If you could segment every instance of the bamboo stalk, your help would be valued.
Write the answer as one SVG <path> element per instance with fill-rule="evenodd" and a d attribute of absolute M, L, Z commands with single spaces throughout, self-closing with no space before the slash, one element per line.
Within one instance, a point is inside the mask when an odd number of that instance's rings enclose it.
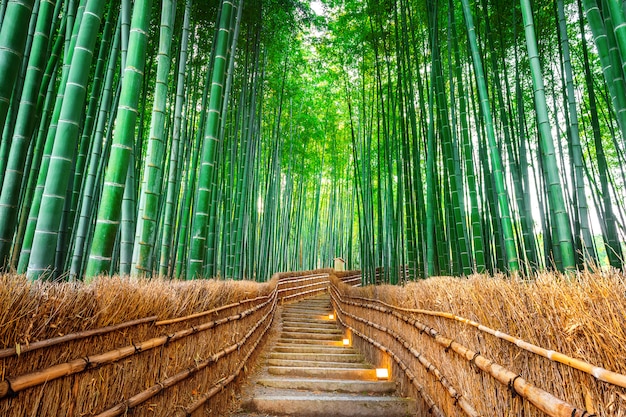
<path fill-rule="evenodd" d="M 130 321 L 97 329 L 87 330 L 69 334 L 32 343 L 22 346 L 21 344 L 18 355 L 16 347 L 1 349 L 0 352 L 0 359 L 16 355 L 18 356 L 27 352 L 33 351 L 38 349 L 50 347 L 59 344 L 71 341 L 104 334 L 114 331 L 119 330 L 141 324 L 153 322 L 158 318 L 156 315 L 144 318 Z"/>
<path fill-rule="evenodd" d="M 503 332 L 498 331 L 466 318 L 458 316 L 452 313 L 434 311 L 417 309 L 408 309 L 391 305 L 382 301 L 378 300 L 360 297 L 345 296 L 348 298 L 360 300 L 368 302 L 374 302 L 394 310 L 410 313 L 420 314 L 444 318 L 457 321 L 476 328 L 483 332 L 516 345 L 519 348 L 538 355 L 555 362 L 557 362 L 586 373 L 599 380 L 613 384 L 621 387 L 626 388 L 626 376 L 569 356 L 559 352 L 543 348 L 515 337 Z"/>

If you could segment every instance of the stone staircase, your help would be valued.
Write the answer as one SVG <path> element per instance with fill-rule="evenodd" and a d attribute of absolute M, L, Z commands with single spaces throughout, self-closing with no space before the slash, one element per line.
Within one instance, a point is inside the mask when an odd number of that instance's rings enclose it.
<path fill-rule="evenodd" d="M 414 401 L 395 396 L 396 386 L 394 382 L 377 380 L 375 369 L 364 361 L 362 356 L 351 347 L 342 345 L 343 337 L 334 320 L 328 318 L 332 311 L 328 294 L 285 306 L 281 311 L 279 336 L 268 355 L 263 369 L 254 384 L 244 397 L 241 411 L 236 417 L 259 416 L 372 416 L 403 417 L 415 414 Z"/>

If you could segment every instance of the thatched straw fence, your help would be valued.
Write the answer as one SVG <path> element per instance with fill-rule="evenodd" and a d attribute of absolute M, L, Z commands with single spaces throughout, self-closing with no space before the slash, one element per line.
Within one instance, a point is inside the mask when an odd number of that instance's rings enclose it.
<path fill-rule="evenodd" d="M 252 368 L 273 320 L 277 305 L 328 290 L 328 269 L 290 274 L 277 274 L 267 283 L 203 280 L 186 282 L 121 278 L 100 278 L 90 284 L 30 282 L 20 276 L 0 275 L 0 416 L 115 416 L 123 415 L 148 416 L 225 415 L 234 398 L 240 375 Z"/>
<path fill-rule="evenodd" d="M 467 279 L 437 278 L 404 286 L 371 286 L 360 288 L 360 271 L 333 273 L 330 269 L 275 275 L 269 283 L 221 281 L 177 281 L 101 278 L 90 284 L 29 282 L 22 277 L 0 275 L 0 416 L 114 416 L 132 414 L 138 416 L 226 415 L 243 375 L 252 368 L 279 305 L 328 291 L 329 286 L 339 321 L 370 361 L 390 368 L 406 394 L 422 399 L 418 415 L 453 416 L 626 416 L 626 278 L 619 274 L 583 274 L 576 278 L 544 275 L 531 282 L 478 276 Z"/>
<path fill-rule="evenodd" d="M 331 275 L 331 294 L 338 318 L 357 347 L 374 363 L 391 368 L 392 372 L 401 382 L 405 394 L 421 399 L 417 415 L 454 416 L 616 416 L 626 416 L 626 277 L 622 274 L 584 274 L 576 278 L 545 274 L 532 281 L 475 276 L 468 279 L 436 278 L 403 286 L 373 286 L 352 289 Z M 351 273 L 336 273 L 341 280 Z"/>

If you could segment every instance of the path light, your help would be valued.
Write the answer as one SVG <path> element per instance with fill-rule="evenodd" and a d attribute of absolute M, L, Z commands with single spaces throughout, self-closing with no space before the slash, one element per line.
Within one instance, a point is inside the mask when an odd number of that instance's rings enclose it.
<path fill-rule="evenodd" d="M 381 380 L 385 380 L 389 379 L 389 370 L 386 368 L 377 368 L 376 371 L 376 375 L 377 379 Z"/>
<path fill-rule="evenodd" d="M 330 319 L 328 320 L 333 320 L 335 319 L 335 315 L 332 313 L 330 313 L 328 317 Z"/>
<path fill-rule="evenodd" d="M 344 338 L 343 341 L 343 346 L 350 346 L 350 339 L 348 338 Z"/>

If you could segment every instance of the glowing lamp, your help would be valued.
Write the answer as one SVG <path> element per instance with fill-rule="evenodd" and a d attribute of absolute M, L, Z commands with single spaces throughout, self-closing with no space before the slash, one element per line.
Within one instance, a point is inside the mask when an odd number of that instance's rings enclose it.
<path fill-rule="evenodd" d="M 334 314 L 332 313 L 330 313 L 328 317 L 330 321 L 331 320 L 334 320 L 335 318 Z"/>
<path fill-rule="evenodd" d="M 343 341 L 343 345 L 345 346 L 349 346 L 350 344 L 350 339 L 348 338 L 344 338 Z"/>
<path fill-rule="evenodd" d="M 377 368 L 376 371 L 376 375 L 377 379 L 382 380 L 389 379 L 389 372 L 387 368 Z"/>

